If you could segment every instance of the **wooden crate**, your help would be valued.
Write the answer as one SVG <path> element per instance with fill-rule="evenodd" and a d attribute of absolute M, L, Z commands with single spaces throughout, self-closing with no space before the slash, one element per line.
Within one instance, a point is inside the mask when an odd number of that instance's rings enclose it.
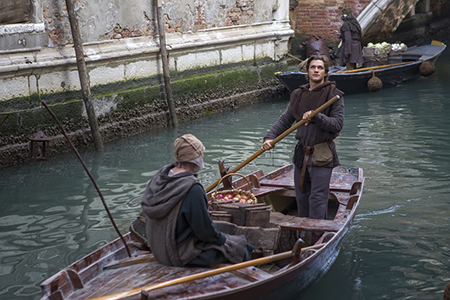
<path fill-rule="evenodd" d="M 217 221 L 223 221 L 230 222 L 232 221 L 232 217 L 231 214 L 225 211 L 211 211 L 210 214 L 212 220 Z"/>
<path fill-rule="evenodd" d="M 218 211 L 225 211 L 231 215 L 231 222 L 235 224 L 240 226 L 261 227 L 268 227 L 270 222 L 270 207 L 264 204 L 255 204 L 233 203 L 223 204 L 217 206 Z"/>
<path fill-rule="evenodd" d="M 248 243 L 252 245 L 257 252 L 271 253 L 278 247 L 281 231 L 280 227 L 275 224 L 271 224 L 267 227 L 259 227 L 239 226 L 235 224 L 229 222 L 219 221 L 214 221 L 216 228 L 222 232 L 227 234 L 236 235 L 244 235 L 246 238 Z"/>

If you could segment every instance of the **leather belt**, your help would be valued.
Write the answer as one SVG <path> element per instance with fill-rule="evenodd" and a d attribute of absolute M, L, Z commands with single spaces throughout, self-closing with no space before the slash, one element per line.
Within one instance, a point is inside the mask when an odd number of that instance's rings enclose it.
<path fill-rule="evenodd" d="M 314 147 L 312 146 L 305 146 L 303 147 L 304 153 L 304 155 L 302 167 L 299 182 L 299 189 L 302 193 L 303 191 L 303 187 L 304 179 L 306 171 L 306 167 L 308 160 L 308 159 L 313 152 L 314 151 Z"/>

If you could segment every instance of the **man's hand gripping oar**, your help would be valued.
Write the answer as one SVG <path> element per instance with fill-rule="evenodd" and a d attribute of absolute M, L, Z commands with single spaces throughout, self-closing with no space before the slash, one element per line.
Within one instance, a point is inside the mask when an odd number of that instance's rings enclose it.
<path fill-rule="evenodd" d="M 283 139 L 288 135 L 301 126 L 309 122 L 313 117 L 338 100 L 341 97 L 338 95 L 336 95 L 311 113 L 308 119 L 303 119 L 292 126 L 287 130 L 270 142 L 270 145 L 259 150 L 243 162 L 228 172 L 233 174 L 249 163 L 266 151 L 274 147 L 277 143 Z M 219 179 L 206 189 L 206 192 L 210 192 L 213 189 L 219 184 L 220 180 Z"/>

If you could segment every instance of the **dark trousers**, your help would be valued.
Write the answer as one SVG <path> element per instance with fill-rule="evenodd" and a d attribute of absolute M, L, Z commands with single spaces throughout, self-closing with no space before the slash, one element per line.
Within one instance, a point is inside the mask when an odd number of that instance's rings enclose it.
<path fill-rule="evenodd" d="M 298 209 L 298 217 L 307 217 L 315 219 L 327 219 L 327 208 L 329 192 L 329 185 L 333 168 L 307 166 L 305 173 L 302 193 L 299 189 L 299 181 L 301 172 L 301 168 L 295 167 L 294 176 L 295 184 L 296 198 Z"/>

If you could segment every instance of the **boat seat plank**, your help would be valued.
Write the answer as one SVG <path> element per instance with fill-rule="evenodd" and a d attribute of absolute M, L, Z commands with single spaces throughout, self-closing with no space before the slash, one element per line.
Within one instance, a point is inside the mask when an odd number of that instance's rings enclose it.
<path fill-rule="evenodd" d="M 355 181 L 355 175 L 354 175 L 347 171 L 344 172 L 340 171 L 339 167 L 336 167 L 333 171 L 332 176 L 330 182 L 330 191 L 341 191 L 348 192 L 352 191 L 353 185 Z M 295 190 L 294 175 L 293 177 L 294 170 L 292 170 L 280 176 L 273 179 L 265 177 L 260 180 L 260 185 L 263 187 L 277 187 Z"/>
<path fill-rule="evenodd" d="M 252 190 L 253 195 L 256 197 L 261 197 L 274 192 L 284 190 L 284 188 L 282 187 L 267 187 L 263 186 L 260 188 L 256 188 Z"/>
<path fill-rule="evenodd" d="M 342 227 L 343 223 L 340 219 L 334 220 L 325 220 L 305 218 L 301 217 L 289 216 L 276 212 L 272 212 L 270 222 L 276 224 L 282 228 L 280 229 L 291 230 L 298 230 L 316 232 L 321 232 L 325 231 L 336 232 Z"/>
<path fill-rule="evenodd" d="M 321 232 L 326 231 L 337 232 L 341 228 L 343 224 L 334 220 L 328 220 L 310 219 L 306 219 L 299 222 L 288 223 L 284 223 L 280 224 L 281 229 L 294 230 L 298 230 L 316 232 Z"/>
<path fill-rule="evenodd" d="M 261 181 L 260 182 L 261 186 L 280 187 L 282 188 L 295 189 L 293 180 L 287 179 L 289 180 L 277 180 L 279 179 L 271 180 L 265 179 Z"/>
<path fill-rule="evenodd" d="M 262 186 L 267 186 L 280 187 L 285 188 L 294 189 L 294 179 L 293 181 L 294 175 L 293 177 L 294 172 L 293 167 L 291 170 L 287 172 L 276 177 L 270 176 L 267 177 L 260 180 L 261 187 Z"/>

